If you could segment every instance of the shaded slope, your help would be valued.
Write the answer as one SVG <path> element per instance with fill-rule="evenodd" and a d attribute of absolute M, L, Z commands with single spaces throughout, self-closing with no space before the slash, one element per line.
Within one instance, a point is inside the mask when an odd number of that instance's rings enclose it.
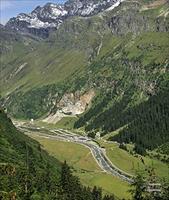
<path fill-rule="evenodd" d="M 11 163 L 20 165 L 24 166 L 26 161 L 26 148 L 30 148 L 30 150 L 32 153 L 33 159 L 37 161 L 37 164 L 40 160 L 42 164 L 42 166 L 50 160 L 50 158 L 46 152 L 42 150 L 41 149 L 39 143 L 36 142 L 30 138 L 21 133 L 15 128 L 10 119 L 6 117 L 6 115 L 1 109 L 0 114 L 0 130 L 1 136 L 1 157 L 0 155 L 1 162 L 6 163 Z M 56 166 L 59 170 L 59 162 L 55 162 Z"/>
<path fill-rule="evenodd" d="M 42 194 L 46 196 L 46 198 L 51 196 L 56 192 L 48 188 L 47 184 L 48 184 L 50 180 L 53 185 L 58 181 L 60 173 L 61 164 L 55 159 L 49 156 L 41 147 L 39 143 L 26 136 L 18 131 L 13 125 L 11 121 L 1 109 L 0 112 L 0 172 L 1 176 L 0 180 L 0 195 L 2 199 L 6 197 L 7 199 L 11 196 L 16 196 L 20 199 L 28 199 L 36 193 L 40 197 L 39 195 Z M 50 190 L 51 194 L 48 194 Z M 55 190 L 57 189 L 55 185 Z"/>
<path fill-rule="evenodd" d="M 0 198 L 5 200 L 10 199 L 20 199 L 27 200 L 34 199 L 49 200 L 54 199 L 58 200 L 62 199 L 67 200 L 92 200 L 96 199 L 96 196 L 99 192 L 99 199 L 101 200 L 105 198 L 102 195 L 102 189 L 94 187 L 93 190 L 89 188 L 82 186 L 78 178 L 72 175 L 72 172 L 66 162 L 61 165 L 57 160 L 49 156 L 41 147 L 39 143 L 19 132 L 13 125 L 11 121 L 1 109 L 0 111 Z M 114 196 L 108 196 L 108 200 L 114 199 Z"/>
<path fill-rule="evenodd" d="M 89 110 L 75 123 L 75 127 L 78 128 L 82 126 L 85 126 L 86 131 L 91 131 L 94 129 L 101 132 L 102 135 L 116 130 L 123 127 L 122 131 L 120 131 L 120 135 L 116 136 L 112 139 L 121 142 L 135 142 L 143 148 L 153 149 L 169 140 L 168 135 L 168 126 L 166 125 L 168 120 L 168 88 L 169 78 L 168 65 L 169 67 L 168 58 L 169 47 L 168 44 L 169 39 L 166 33 L 147 33 L 139 36 L 136 40 L 132 40 L 122 47 L 123 43 L 110 53 L 89 67 L 93 71 L 94 77 L 94 83 L 100 89 L 100 93 L 93 103 L 93 107 Z"/>
<path fill-rule="evenodd" d="M 50 35 L 49 39 L 35 46 L 36 48 L 22 57 L 18 57 L 15 59 L 3 60 L 2 83 L 3 98 L 2 103 L 13 116 L 21 118 L 39 118 L 49 114 L 54 114 L 58 111 L 57 103 L 65 93 L 76 92 L 83 93 L 90 90 L 91 88 L 95 90 L 97 95 L 93 102 L 92 107 L 83 114 L 75 124 L 76 128 L 84 126 L 87 132 L 93 130 L 102 132 L 103 135 L 109 132 L 128 125 L 133 119 L 129 119 L 128 115 L 143 102 L 163 91 L 161 86 L 163 81 L 168 83 L 168 69 L 169 63 L 168 59 L 169 51 L 169 40 L 168 33 L 169 29 L 168 2 L 164 2 L 154 7 L 145 8 L 144 1 L 138 2 L 126 1 L 114 10 L 109 11 L 87 18 L 75 17 L 65 20 L 58 30 Z M 13 76 L 13 71 L 18 71 L 18 67 L 23 69 Z M 10 62 L 13 64 L 9 67 Z"/>

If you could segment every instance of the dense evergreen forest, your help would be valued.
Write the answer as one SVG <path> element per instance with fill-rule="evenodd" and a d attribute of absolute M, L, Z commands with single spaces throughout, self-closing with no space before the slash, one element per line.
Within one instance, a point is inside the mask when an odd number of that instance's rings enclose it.
<path fill-rule="evenodd" d="M 139 153 L 144 153 L 144 149 L 149 149 L 151 150 L 169 141 L 169 94 L 168 85 L 165 90 L 152 97 L 147 101 L 141 104 L 135 109 L 130 113 L 131 119 L 128 123 L 127 127 L 120 131 L 119 134 L 109 139 L 114 140 L 115 140 L 121 143 L 121 142 L 125 142 L 127 143 L 131 142 L 136 143 L 135 150 Z"/>
<path fill-rule="evenodd" d="M 73 175 L 71 170 L 69 166 L 65 163 L 61 163 L 49 155 L 41 148 L 40 144 L 17 130 L 13 125 L 11 121 L 1 109 L 0 112 L 0 199 L 5 200 L 17 199 L 20 200 L 88 200 L 115 200 L 114 196 L 103 196 L 101 188 L 94 187 L 93 189 L 86 187 L 82 186 L 78 178 Z"/>
<path fill-rule="evenodd" d="M 108 133 L 116 130 L 123 127 L 119 132 L 119 134 L 109 138 L 109 140 L 117 141 L 120 143 L 124 142 L 129 143 L 131 142 L 136 144 L 135 149 L 137 153 L 144 154 L 146 149 L 152 150 L 169 141 L 169 92 L 169 81 L 164 80 L 160 80 L 160 85 L 159 92 L 154 95 L 150 95 L 149 100 L 145 101 L 140 104 L 127 109 L 128 105 L 131 100 L 133 93 L 132 88 L 124 93 L 122 99 L 118 102 L 109 107 L 109 109 L 105 109 L 105 106 L 110 104 L 114 96 L 108 92 L 101 101 L 98 96 L 99 101 L 95 100 L 96 104 L 78 120 L 75 124 L 75 129 L 85 125 L 85 130 L 89 132 L 93 130 L 97 131 L 101 131 L 101 134 L 104 135 Z M 162 149 L 166 152 L 167 150 L 164 145 Z M 93 117 L 96 115 L 98 117 Z M 87 122 L 90 121 L 90 123 Z"/>
<path fill-rule="evenodd" d="M 169 194 L 169 182 L 165 181 L 158 182 L 154 173 L 154 169 L 152 168 L 151 167 L 148 171 L 148 177 L 145 177 L 145 173 L 144 173 L 141 171 L 137 171 L 132 184 L 131 185 L 131 189 L 130 191 L 132 195 L 132 199 L 135 200 L 168 200 Z"/>

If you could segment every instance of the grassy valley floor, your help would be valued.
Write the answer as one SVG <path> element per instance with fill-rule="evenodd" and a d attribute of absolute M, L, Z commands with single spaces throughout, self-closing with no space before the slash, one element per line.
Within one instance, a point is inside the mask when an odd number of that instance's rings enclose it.
<path fill-rule="evenodd" d="M 122 149 L 120 149 L 118 144 L 112 142 L 108 143 L 109 142 L 103 142 L 102 140 L 98 142 L 100 143 L 100 145 L 106 149 L 106 151 L 107 155 L 113 164 L 114 164 L 121 169 L 129 173 L 134 175 L 135 171 L 138 170 L 145 170 L 149 168 L 149 167 L 153 167 L 157 176 L 163 178 L 169 179 L 169 168 L 167 164 L 156 159 L 153 159 L 148 156 L 133 155 L 126 151 Z"/>
<path fill-rule="evenodd" d="M 83 184 L 91 187 L 95 185 L 103 188 L 104 193 L 109 194 L 113 193 L 116 196 L 121 199 L 124 198 L 129 199 L 130 195 L 128 191 L 130 188 L 128 184 L 124 182 L 123 182 L 119 179 L 107 174 L 101 170 L 92 156 L 90 150 L 83 146 L 78 144 L 66 142 L 56 141 L 49 139 L 45 138 L 41 138 L 37 136 L 32 137 L 35 139 L 43 145 L 44 149 L 48 151 L 51 155 L 55 157 L 59 160 L 62 161 L 67 160 L 68 164 L 72 167 L 74 172 L 80 179 Z"/>
<path fill-rule="evenodd" d="M 130 199 L 129 189 L 130 191 L 130 186 L 126 183 L 117 178 L 103 172 L 100 168 L 97 163 L 94 159 L 89 149 L 79 144 L 70 142 L 63 142 L 54 140 L 47 138 L 43 138 L 39 136 L 34 135 L 33 138 L 34 139 L 41 143 L 44 149 L 46 150 L 53 156 L 63 162 L 65 159 L 71 167 L 75 175 L 79 177 L 81 181 L 84 185 L 92 187 L 95 185 L 103 188 L 104 194 L 111 194 L 111 193 L 115 194 L 118 198 L 123 199 L 121 198 Z M 146 171 L 149 167 L 153 167 L 157 176 L 161 178 L 169 179 L 169 169 L 167 164 L 156 159 L 151 158 L 148 156 L 141 156 L 130 153 L 129 152 L 119 148 L 119 145 L 116 143 L 107 141 L 103 139 L 97 140 L 101 147 L 105 148 L 108 157 L 113 164 L 124 171 L 134 175 L 137 170 L 141 170 Z M 54 125 L 45 123 L 43 123 L 40 121 L 35 122 L 35 125 L 51 129 L 55 129 L 59 128 L 70 129 L 73 133 L 72 124 L 75 119 L 72 118 L 73 121 L 64 118 L 58 123 Z M 127 145 L 128 150 L 133 149 L 132 145 Z"/>

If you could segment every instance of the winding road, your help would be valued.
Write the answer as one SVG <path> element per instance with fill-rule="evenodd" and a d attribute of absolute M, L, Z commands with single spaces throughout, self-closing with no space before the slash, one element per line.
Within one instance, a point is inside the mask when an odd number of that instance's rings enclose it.
<path fill-rule="evenodd" d="M 30 136 L 32 135 L 32 136 L 36 134 L 37 136 L 54 140 L 72 142 L 77 143 L 83 145 L 88 148 L 89 148 L 94 158 L 102 170 L 106 172 L 107 173 L 112 174 L 112 175 L 120 178 L 120 179 L 129 183 L 132 183 L 133 181 L 133 176 L 127 173 L 120 169 L 112 163 L 106 155 L 106 153 L 105 149 L 102 148 L 95 142 L 90 138 L 86 136 L 82 136 L 72 133 L 72 132 L 61 129 L 51 129 L 53 130 L 37 127 L 30 127 L 17 124 L 15 124 L 17 128 L 26 134 Z"/>

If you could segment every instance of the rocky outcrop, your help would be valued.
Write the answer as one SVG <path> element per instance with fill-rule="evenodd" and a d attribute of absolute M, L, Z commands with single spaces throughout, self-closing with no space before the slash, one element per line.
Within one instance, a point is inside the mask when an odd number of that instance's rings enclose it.
<path fill-rule="evenodd" d="M 168 32 L 169 30 L 169 19 L 165 16 L 159 16 L 156 18 L 152 19 L 151 13 L 144 13 L 143 7 L 141 3 L 137 2 L 128 2 L 128 1 L 123 4 L 121 4 L 120 10 L 114 13 L 110 20 L 109 20 L 108 24 L 111 29 L 112 33 L 115 35 L 125 35 L 129 33 L 132 33 L 136 35 L 140 33 L 148 31 L 149 32 Z"/>
<path fill-rule="evenodd" d="M 118 2 L 122 2 L 119 0 L 68 0 L 65 4 L 65 8 L 68 12 L 69 15 L 89 16 L 94 15 L 107 9 Z"/>
<path fill-rule="evenodd" d="M 130 32 L 137 34 L 146 30 L 148 25 L 146 22 L 147 20 L 145 16 L 141 16 L 139 13 L 139 4 L 135 3 L 135 5 L 133 4 L 134 5 L 133 8 L 128 9 L 128 12 L 124 11 L 123 13 L 123 11 L 114 15 L 111 19 L 109 23 L 109 27 L 111 28 L 113 34 L 117 35 L 121 35 L 126 34 Z"/>
<path fill-rule="evenodd" d="M 80 92 L 72 93 L 66 93 L 57 104 L 56 107 L 56 112 L 51 114 L 46 118 L 42 121 L 50 123 L 55 123 L 62 119 L 63 117 L 70 116 L 75 116 L 84 113 L 86 109 L 90 106 L 92 100 L 95 95 L 95 94 L 94 90 L 90 90 L 82 95 Z"/>

